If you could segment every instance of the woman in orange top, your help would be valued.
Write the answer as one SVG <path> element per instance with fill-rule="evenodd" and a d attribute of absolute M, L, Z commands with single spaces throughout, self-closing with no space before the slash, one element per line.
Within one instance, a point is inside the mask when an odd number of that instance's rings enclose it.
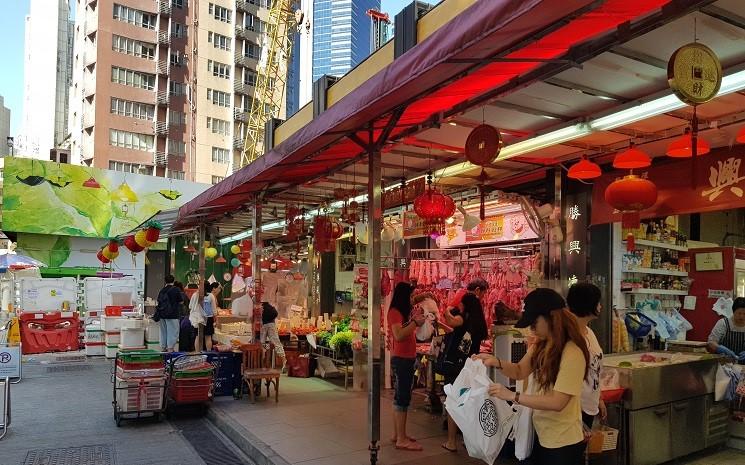
<path fill-rule="evenodd" d="M 394 436 L 393 440 L 397 449 L 413 451 L 421 451 L 423 447 L 407 435 L 406 430 L 407 411 L 411 400 L 411 395 L 414 379 L 416 355 L 416 328 L 424 323 L 424 314 L 412 312 L 413 307 L 411 298 L 413 289 L 409 283 L 401 282 L 395 287 L 387 317 L 389 333 L 392 337 L 391 366 L 394 376 Z"/>

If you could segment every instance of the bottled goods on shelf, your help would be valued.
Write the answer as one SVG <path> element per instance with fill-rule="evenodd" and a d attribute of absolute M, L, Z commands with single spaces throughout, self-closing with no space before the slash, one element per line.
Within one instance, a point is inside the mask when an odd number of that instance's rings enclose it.
<path fill-rule="evenodd" d="M 687 246 L 687 236 L 673 228 L 673 227 L 662 220 L 655 220 L 640 224 L 639 228 L 624 231 L 629 232 L 633 235 L 635 239 L 647 240 L 649 241 L 685 247 Z"/>

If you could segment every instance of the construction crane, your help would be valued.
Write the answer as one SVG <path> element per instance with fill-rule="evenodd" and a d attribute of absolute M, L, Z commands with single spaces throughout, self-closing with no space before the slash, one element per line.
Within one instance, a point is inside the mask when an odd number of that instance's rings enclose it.
<path fill-rule="evenodd" d="M 257 69 L 257 80 L 253 98 L 247 120 L 244 147 L 241 158 L 240 167 L 246 166 L 254 161 L 264 153 L 264 137 L 265 125 L 270 119 L 278 117 L 283 101 L 287 78 L 287 71 L 291 55 L 293 40 L 293 33 L 297 26 L 302 23 L 303 15 L 301 11 L 294 8 L 295 0 L 274 0 L 271 4 L 261 55 Z"/>

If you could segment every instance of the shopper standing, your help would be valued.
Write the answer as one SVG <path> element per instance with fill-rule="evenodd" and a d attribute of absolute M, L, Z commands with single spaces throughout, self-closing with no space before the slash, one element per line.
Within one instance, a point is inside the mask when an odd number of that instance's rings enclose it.
<path fill-rule="evenodd" d="M 602 366 L 603 352 L 595 334 L 588 324 L 599 317 L 602 307 L 600 302 L 602 293 L 598 287 L 590 283 L 577 283 L 570 288 L 567 297 L 567 303 L 571 312 L 576 316 L 581 330 L 584 334 L 590 358 L 588 374 L 585 380 L 581 397 L 582 417 L 584 424 L 591 429 L 595 418 L 599 413 L 601 420 L 607 419 L 607 409 L 601 397 L 600 383 Z"/>
<path fill-rule="evenodd" d="M 211 351 L 213 346 L 214 324 L 214 319 L 215 315 L 220 309 L 218 305 L 217 298 L 223 288 L 216 282 L 206 286 L 206 294 L 202 306 L 205 319 L 204 337 L 205 339 L 205 349 Z"/>
<path fill-rule="evenodd" d="M 392 339 L 391 366 L 394 377 L 394 439 L 396 449 L 412 451 L 419 451 L 423 450 L 422 446 L 408 436 L 406 431 L 407 413 L 410 404 L 415 372 L 416 350 L 416 340 L 415 336 L 416 328 L 424 323 L 424 315 L 412 312 L 412 297 L 413 287 L 408 283 L 400 282 L 395 287 L 387 317 L 388 329 Z"/>
<path fill-rule="evenodd" d="M 707 347 L 710 352 L 722 354 L 738 360 L 741 363 L 745 363 L 745 297 L 739 297 L 734 300 L 732 307 L 733 317 L 724 317 L 717 321 L 710 334 Z"/>
<path fill-rule="evenodd" d="M 180 322 L 179 339 L 179 350 L 182 352 L 190 352 L 194 351 L 194 328 L 189 320 L 189 299 L 185 292 L 185 289 L 183 283 L 179 281 L 175 281 L 173 285 L 181 291 L 182 301 L 179 305 L 179 318 Z"/>
<path fill-rule="evenodd" d="M 452 384 L 460 373 L 468 357 L 479 353 L 481 344 L 488 334 L 486 322 L 480 300 L 475 293 L 468 293 L 462 297 L 460 305 L 455 308 L 447 310 L 444 315 L 447 325 L 453 328 L 453 332 L 448 337 L 444 357 L 456 366 L 454 371 L 443 374 L 445 378 L 444 385 Z M 448 430 L 448 441 L 441 446 L 451 452 L 457 452 L 457 435 L 458 429 L 456 424 L 448 414 L 447 422 Z"/>
<path fill-rule="evenodd" d="M 262 325 L 260 335 L 260 341 L 268 351 L 270 343 L 274 345 L 275 354 L 283 359 L 283 366 L 284 364 L 285 354 L 283 346 L 279 338 L 278 330 L 276 324 L 276 319 L 278 316 L 278 312 L 274 306 L 267 302 L 262 302 Z"/>
<path fill-rule="evenodd" d="M 160 323 L 160 342 L 161 350 L 165 352 L 174 352 L 179 336 L 179 307 L 183 300 L 182 291 L 174 286 L 175 278 L 170 274 L 165 277 L 165 285 L 160 291 L 157 298 L 157 304 L 154 316 L 154 320 Z"/>
<path fill-rule="evenodd" d="M 532 419 L 538 440 L 533 447 L 531 458 L 535 465 L 575 465 L 583 463 L 585 446 L 581 415 L 581 396 L 589 362 L 589 353 L 577 320 L 569 311 L 563 298 L 552 289 L 538 288 L 525 297 L 523 315 L 515 326 L 519 328 L 531 327 L 537 339 L 519 363 L 512 363 L 484 353 L 473 357 L 483 360 L 485 364 L 501 370 L 505 376 L 518 380 L 530 379 L 526 393 L 517 393 L 498 383 L 492 384 L 488 393 L 496 397 L 532 408 L 534 413 Z"/>

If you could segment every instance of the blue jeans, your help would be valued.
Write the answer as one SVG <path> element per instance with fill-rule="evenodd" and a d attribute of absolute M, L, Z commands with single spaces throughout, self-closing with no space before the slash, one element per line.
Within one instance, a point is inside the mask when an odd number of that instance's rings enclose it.
<path fill-rule="evenodd" d="M 160 329 L 160 346 L 163 351 L 174 351 L 179 338 L 180 325 L 178 319 L 162 319 L 159 321 Z"/>
<path fill-rule="evenodd" d="M 394 400 L 393 404 L 396 411 L 407 411 L 411 401 L 415 369 L 415 358 L 403 358 L 395 356 L 391 358 L 391 365 L 394 377 Z"/>

